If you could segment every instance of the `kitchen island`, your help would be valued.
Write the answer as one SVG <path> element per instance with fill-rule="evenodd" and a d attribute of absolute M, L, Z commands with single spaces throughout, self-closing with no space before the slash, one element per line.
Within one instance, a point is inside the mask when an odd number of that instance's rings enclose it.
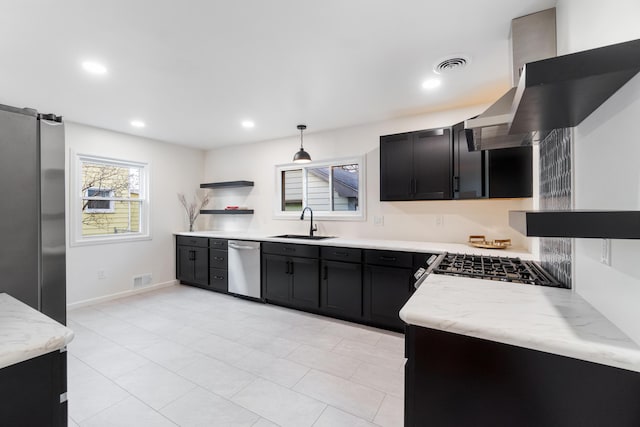
<path fill-rule="evenodd" d="M 71 330 L 5 293 L 0 293 L 0 411 L 3 425 L 38 425 L 67 426 L 66 377 L 66 346 L 75 336 Z"/>
<path fill-rule="evenodd" d="M 620 426 L 640 426 L 640 347 L 578 295 L 570 290 L 439 275 L 430 275 L 400 311 L 401 318 L 407 323 L 406 342 L 407 361 L 405 376 L 405 426 L 432 424 L 440 426 L 472 425 L 477 426 L 538 426 L 542 425 L 587 426 L 613 425 Z"/>

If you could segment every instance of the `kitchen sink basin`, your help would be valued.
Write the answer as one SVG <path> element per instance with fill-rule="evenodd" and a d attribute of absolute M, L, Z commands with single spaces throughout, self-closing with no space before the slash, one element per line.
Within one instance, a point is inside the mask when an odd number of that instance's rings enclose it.
<path fill-rule="evenodd" d="M 271 237 L 278 238 L 286 238 L 297 239 L 316 240 L 322 240 L 336 237 L 334 236 L 317 236 L 303 235 L 289 234 L 286 234 L 282 235 L 273 236 Z"/>

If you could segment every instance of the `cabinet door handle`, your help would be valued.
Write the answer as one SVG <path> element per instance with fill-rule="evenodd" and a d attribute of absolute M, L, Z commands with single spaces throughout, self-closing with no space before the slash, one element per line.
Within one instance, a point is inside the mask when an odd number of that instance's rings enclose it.
<path fill-rule="evenodd" d="M 413 194 L 416 194 L 417 192 L 417 179 L 414 178 L 413 181 Z"/>
<path fill-rule="evenodd" d="M 323 280 L 325 280 L 325 282 L 328 278 L 328 267 L 329 266 L 325 265 L 323 271 Z"/>
<path fill-rule="evenodd" d="M 287 260 L 286 263 L 285 274 L 290 274 L 290 261 Z"/>
<path fill-rule="evenodd" d="M 396 261 L 397 259 L 396 257 L 380 256 L 379 259 L 383 261 Z"/>
<path fill-rule="evenodd" d="M 459 192 L 460 190 L 460 178 L 459 176 L 455 176 L 454 179 L 454 192 Z"/>
<path fill-rule="evenodd" d="M 409 194 L 413 194 L 413 178 L 411 178 L 409 184 Z"/>
<path fill-rule="evenodd" d="M 188 259 L 191 261 L 195 260 L 196 258 L 196 252 L 193 250 L 189 250 L 189 255 Z"/>
<path fill-rule="evenodd" d="M 289 261 L 290 263 L 290 274 L 293 275 L 294 273 L 294 265 L 293 261 Z"/>

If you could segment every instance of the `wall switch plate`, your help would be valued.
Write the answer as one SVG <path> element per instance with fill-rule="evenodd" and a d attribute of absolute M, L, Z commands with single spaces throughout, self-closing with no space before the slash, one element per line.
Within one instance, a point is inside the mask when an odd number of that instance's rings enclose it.
<path fill-rule="evenodd" d="M 100 281 L 101 280 L 106 278 L 106 273 L 104 269 L 99 269 L 97 272 L 97 277 Z"/>
<path fill-rule="evenodd" d="M 374 226 L 384 226 L 384 216 L 374 216 L 373 219 Z"/>
<path fill-rule="evenodd" d="M 601 252 L 600 261 L 601 263 L 606 265 L 611 266 L 611 240 L 609 239 L 602 239 L 601 242 Z"/>
<path fill-rule="evenodd" d="M 443 227 L 444 225 L 444 216 L 442 215 L 436 215 L 435 219 L 435 223 L 436 227 Z"/>

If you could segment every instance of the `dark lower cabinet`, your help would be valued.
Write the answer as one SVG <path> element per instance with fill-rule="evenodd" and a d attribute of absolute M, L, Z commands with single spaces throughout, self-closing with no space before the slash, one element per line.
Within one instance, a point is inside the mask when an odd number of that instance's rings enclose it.
<path fill-rule="evenodd" d="M 640 426 L 640 373 L 548 353 L 457 334 L 409 325 L 405 337 L 407 362 L 405 366 L 405 427 L 432 425 L 442 427 L 472 426 L 477 427 L 530 427 L 549 426 L 578 427 L 600 426 L 633 427 Z"/>
<path fill-rule="evenodd" d="M 68 421 L 66 391 L 67 391 L 66 352 L 55 351 L 11 366 L 0 369 L 0 424 L 4 426 L 50 426 L 57 427 L 67 426 Z"/>
<path fill-rule="evenodd" d="M 328 314 L 355 320 L 362 320 L 362 264 L 336 261 L 323 260 L 321 266 L 321 309 Z"/>
<path fill-rule="evenodd" d="M 228 277 L 227 240 L 201 237 L 181 236 L 177 236 L 176 249 L 177 253 L 176 270 L 176 278 L 183 283 L 221 292 L 228 292 Z"/>
<path fill-rule="evenodd" d="M 363 289 L 363 308 L 364 319 L 379 326 L 400 331 L 404 331 L 404 323 L 399 317 L 399 312 L 412 294 L 414 281 L 413 272 L 413 253 L 370 250 L 365 250 L 365 259 Z"/>
<path fill-rule="evenodd" d="M 289 273 L 290 269 L 290 264 L 288 258 L 281 255 L 263 254 L 262 261 L 262 280 L 264 287 L 264 293 L 268 301 L 284 303 L 288 303 L 290 299 L 289 293 L 291 278 Z"/>
<path fill-rule="evenodd" d="M 209 273 L 209 288 L 217 291 L 224 292 L 228 292 L 228 282 L 227 269 L 215 268 L 210 268 Z"/>
<path fill-rule="evenodd" d="M 208 286 L 209 273 L 208 248 L 204 247 L 189 246 L 177 245 L 178 256 L 177 271 L 177 279 L 188 284 L 204 286 Z"/>
<path fill-rule="evenodd" d="M 270 243 L 263 243 L 262 248 L 262 279 L 263 293 L 268 301 L 284 304 L 296 308 L 318 311 L 320 298 L 319 279 L 319 252 L 318 247 L 305 245 Z M 300 256 L 289 256 L 280 254 L 302 255 Z"/>

